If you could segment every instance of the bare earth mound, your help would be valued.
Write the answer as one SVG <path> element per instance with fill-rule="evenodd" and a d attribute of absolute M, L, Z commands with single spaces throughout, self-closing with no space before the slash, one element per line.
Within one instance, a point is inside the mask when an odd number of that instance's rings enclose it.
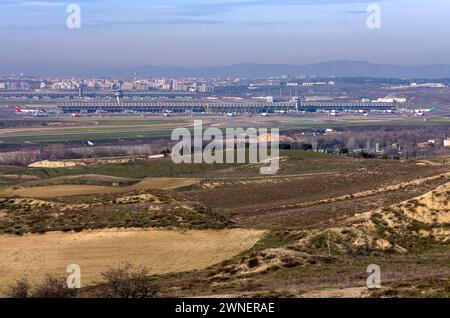
<path fill-rule="evenodd" d="M 42 279 L 46 273 L 65 275 L 66 267 L 70 264 L 80 264 L 82 275 L 82 282 L 84 286 L 100 281 L 102 272 L 108 268 L 124 261 L 128 261 L 137 265 L 144 265 L 150 269 L 152 274 L 159 274 L 189 271 L 205 268 L 231 258 L 240 253 L 251 248 L 263 235 L 264 231 L 244 230 L 238 229 L 215 231 L 211 230 L 197 231 L 137 230 L 115 230 L 85 231 L 81 233 L 66 233 L 54 232 L 41 235 L 28 235 L 21 237 L 4 235 L 0 237 L 0 289 L 4 289 L 12 282 L 23 277 L 27 277 L 32 281 Z"/>

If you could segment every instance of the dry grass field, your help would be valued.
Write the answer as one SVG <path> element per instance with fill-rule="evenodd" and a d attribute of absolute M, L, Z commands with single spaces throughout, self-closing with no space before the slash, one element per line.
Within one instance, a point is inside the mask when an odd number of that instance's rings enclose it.
<path fill-rule="evenodd" d="M 123 193 L 137 190 L 158 189 L 168 190 L 191 186 L 199 183 L 199 179 L 191 178 L 149 178 L 132 185 L 123 187 L 113 186 L 109 186 L 66 184 L 29 187 L 25 187 L 17 189 L 12 189 L 4 190 L 7 196 L 13 196 L 39 198 L 46 198 L 85 195 L 97 194 L 114 193 Z"/>
<path fill-rule="evenodd" d="M 113 266 L 125 261 L 148 267 L 152 274 L 164 274 L 174 272 L 185 272 L 202 269 L 233 257 L 253 246 L 262 237 L 262 231 L 236 229 L 216 231 L 211 230 L 201 231 L 179 231 L 127 229 L 129 230 L 111 229 L 110 230 L 88 231 L 80 233 L 69 233 L 53 232 L 42 235 L 28 235 L 20 237 L 4 235 L 0 236 L 0 286 L 4 287 L 16 280 L 23 277 L 27 277 L 32 281 L 41 280 L 47 273 L 64 275 L 66 267 L 70 264 L 79 264 L 82 270 L 82 282 L 84 286 L 100 281 L 101 275 L 109 266 Z"/>

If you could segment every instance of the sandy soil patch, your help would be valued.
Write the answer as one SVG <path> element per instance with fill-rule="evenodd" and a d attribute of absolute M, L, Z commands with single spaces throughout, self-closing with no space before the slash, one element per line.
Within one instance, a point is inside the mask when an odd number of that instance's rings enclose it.
<path fill-rule="evenodd" d="M 314 291 L 308 292 L 301 295 L 300 297 L 305 298 L 362 298 L 368 294 L 368 289 L 365 287 L 349 287 L 351 288 L 334 289 L 330 289 Z"/>
<path fill-rule="evenodd" d="M 39 198 L 46 198 L 66 196 L 113 193 L 123 193 L 138 190 L 154 189 L 163 190 L 170 190 L 194 185 L 199 183 L 200 179 L 190 178 L 149 178 L 135 184 L 127 187 L 100 186 L 94 185 L 74 185 L 70 184 L 64 185 L 58 185 L 40 186 L 36 187 L 15 189 L 7 192 L 7 196 L 15 196 Z"/>
<path fill-rule="evenodd" d="M 33 168 L 66 168 L 75 167 L 80 165 L 73 161 L 55 161 L 43 160 L 45 161 L 41 161 L 30 164 L 28 167 Z"/>
<path fill-rule="evenodd" d="M 191 271 L 208 267 L 230 258 L 252 247 L 263 235 L 263 231 L 236 229 L 216 231 L 211 230 L 199 231 L 137 230 L 111 230 L 89 231 L 78 233 L 66 233 L 54 232 L 43 235 L 28 235 L 21 237 L 0 235 L 0 291 L 17 279 L 25 276 L 31 280 L 40 280 L 48 273 L 65 275 L 66 267 L 70 264 L 79 264 L 82 271 L 82 284 L 87 285 L 100 281 L 101 277 L 100 273 L 108 268 L 126 260 L 133 264 L 147 266 L 155 274 L 161 274 L 174 272 Z"/>
<path fill-rule="evenodd" d="M 426 224 L 446 224 L 450 223 L 450 202 L 449 198 L 450 190 L 450 183 L 448 183 L 439 187 L 433 191 L 425 194 L 415 199 L 400 204 L 399 208 L 407 217 Z"/>

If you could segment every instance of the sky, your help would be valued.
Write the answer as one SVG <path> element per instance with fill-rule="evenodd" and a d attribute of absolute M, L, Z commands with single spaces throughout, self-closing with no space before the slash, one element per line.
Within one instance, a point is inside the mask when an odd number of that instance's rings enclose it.
<path fill-rule="evenodd" d="M 172 0 L 68 0 L 26 1 L 0 0 L 0 74 L 15 72 L 34 73 L 78 71 L 82 70 L 123 69 L 145 65 L 188 67 L 219 66 L 243 63 L 290 64 L 300 65 L 335 60 L 353 60 L 400 65 L 450 64 L 450 0 L 384 0 L 378 1 L 348 0 Z M 69 16 L 67 6 L 73 2 L 81 7 L 81 29 L 70 29 L 65 22 Z M 370 4 L 377 4 L 381 9 L 381 29 L 369 29 L 366 22 L 370 14 L 366 10 Z"/>

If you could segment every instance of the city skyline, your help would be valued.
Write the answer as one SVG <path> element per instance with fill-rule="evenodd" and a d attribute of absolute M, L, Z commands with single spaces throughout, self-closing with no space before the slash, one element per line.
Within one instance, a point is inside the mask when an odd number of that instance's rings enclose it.
<path fill-rule="evenodd" d="M 450 44 L 444 40 L 450 29 L 450 23 L 446 16 L 450 3 L 442 0 L 423 1 L 387 0 L 383 1 L 337 0 L 229 1 L 225 0 L 207 1 L 194 0 L 187 4 L 182 1 L 148 1 L 132 0 L 124 4 L 119 1 L 55 1 L 49 2 L 27 1 L 5 1 L 0 4 L 0 38 L 4 49 L 0 51 L 0 74 L 24 72 L 30 74 L 53 74 L 112 69 L 124 69 L 149 65 L 191 68 L 219 66 L 247 63 L 304 65 L 333 60 L 357 60 L 380 64 L 411 65 L 450 64 Z M 69 15 L 66 11 L 69 3 L 78 3 L 81 8 L 81 29 L 67 29 L 66 22 Z M 367 8 L 373 2 L 381 7 L 381 29 L 369 29 L 365 23 L 369 15 Z"/>

